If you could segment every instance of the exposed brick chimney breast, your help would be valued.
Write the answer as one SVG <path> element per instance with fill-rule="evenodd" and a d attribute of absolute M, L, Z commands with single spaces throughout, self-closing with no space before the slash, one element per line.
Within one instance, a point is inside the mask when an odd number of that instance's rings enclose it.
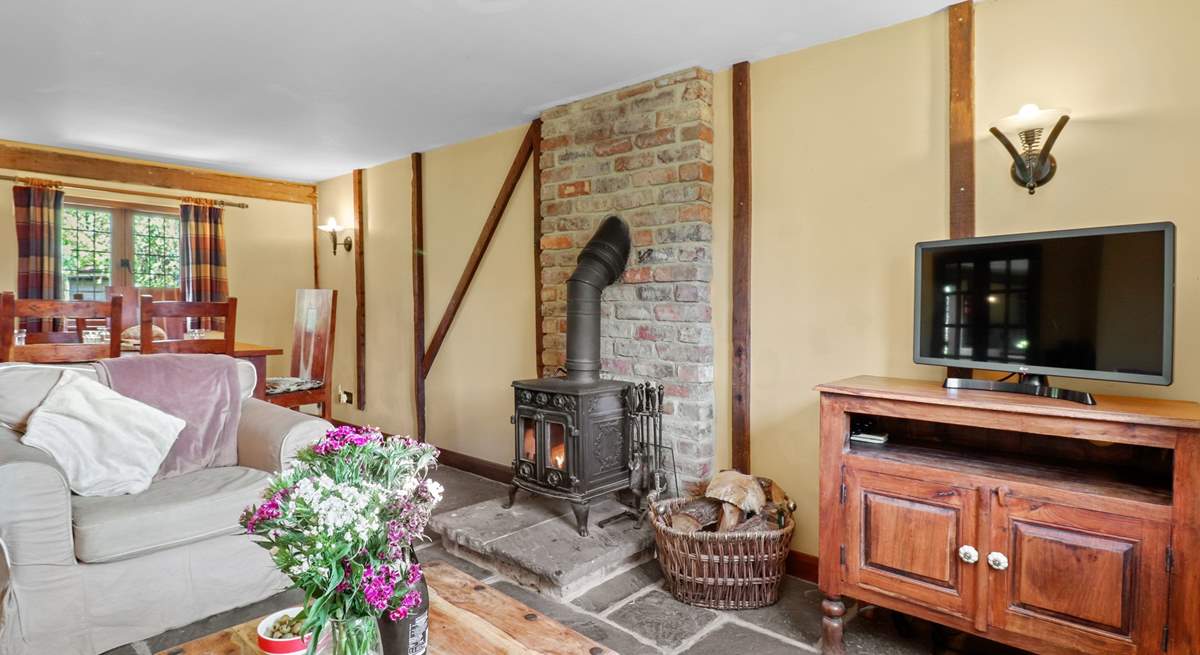
<path fill-rule="evenodd" d="M 542 154 L 539 164 L 542 178 L 541 301 L 544 319 L 544 375 L 552 375 L 565 362 L 566 284 L 581 249 L 606 215 L 618 214 L 631 226 L 634 249 L 622 282 L 605 290 L 602 306 L 603 376 L 622 379 L 651 379 L 666 385 L 664 432 L 675 451 L 681 481 L 707 478 L 712 472 L 714 452 L 713 345 L 710 298 L 712 221 L 712 73 L 699 67 L 690 69 L 547 110 L 542 115 Z"/>

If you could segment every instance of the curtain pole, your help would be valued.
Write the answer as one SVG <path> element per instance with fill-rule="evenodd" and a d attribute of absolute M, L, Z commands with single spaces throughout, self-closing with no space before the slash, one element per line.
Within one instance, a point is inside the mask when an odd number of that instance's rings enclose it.
<path fill-rule="evenodd" d="M 75 183 L 70 183 L 23 176 L 0 175 L 0 179 L 14 182 L 20 184 L 28 184 L 32 185 L 45 184 L 48 180 L 56 186 L 116 193 L 120 194 L 159 198 L 172 200 L 180 202 L 187 202 L 188 197 L 150 192 L 124 190 L 110 187 L 98 186 Z M 221 207 L 230 207 L 246 209 L 250 206 L 245 203 L 217 200 L 211 200 L 215 205 Z"/>

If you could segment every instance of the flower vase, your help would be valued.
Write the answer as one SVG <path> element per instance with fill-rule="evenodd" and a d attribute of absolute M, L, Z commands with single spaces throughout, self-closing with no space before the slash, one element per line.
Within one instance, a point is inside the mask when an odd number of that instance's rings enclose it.
<path fill-rule="evenodd" d="M 342 620 L 331 619 L 328 627 L 330 637 L 328 655 L 383 655 L 384 652 L 381 643 L 379 630 L 374 617 L 356 617 Z"/>
<path fill-rule="evenodd" d="M 429 595 L 426 581 L 423 576 L 416 585 L 420 595 L 420 603 L 411 609 L 405 617 L 394 622 L 385 615 L 379 618 L 378 626 L 383 646 L 383 655 L 425 655 L 428 647 L 428 625 Z M 413 562 L 417 562 L 415 554 L 411 556 Z"/>

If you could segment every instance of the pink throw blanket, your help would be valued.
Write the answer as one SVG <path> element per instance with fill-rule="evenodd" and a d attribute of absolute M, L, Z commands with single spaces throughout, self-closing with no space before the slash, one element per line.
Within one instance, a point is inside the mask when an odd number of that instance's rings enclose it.
<path fill-rule="evenodd" d="M 237 465 L 237 429 L 241 407 L 240 388 L 235 359 L 225 355 L 157 354 L 121 357 L 99 361 L 95 366 L 116 392 L 144 403 L 186 421 L 186 425 L 154 476 L 158 480 L 207 468 Z"/>

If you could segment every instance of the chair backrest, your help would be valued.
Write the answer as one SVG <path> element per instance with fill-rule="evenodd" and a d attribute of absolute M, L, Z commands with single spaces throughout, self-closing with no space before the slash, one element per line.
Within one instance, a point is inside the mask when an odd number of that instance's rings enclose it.
<path fill-rule="evenodd" d="M 145 294 L 153 297 L 155 301 L 173 301 L 182 300 L 182 292 L 180 288 L 164 287 L 108 286 L 106 292 L 108 299 L 118 294 L 125 298 L 123 308 L 122 325 L 126 328 L 140 325 L 140 297 Z M 165 331 L 170 339 L 177 339 L 182 338 L 185 332 L 185 320 L 181 318 L 158 318 L 153 323 Z"/>
<path fill-rule="evenodd" d="M 332 373 L 336 319 L 336 309 L 337 291 L 328 289 L 296 289 L 291 371 L 292 377 L 320 380 L 328 385 Z"/>
<path fill-rule="evenodd" d="M 234 355 L 237 298 L 230 298 L 224 302 L 155 301 L 151 295 L 142 295 L 140 301 L 140 352 L 144 354 L 163 353 L 202 353 Z M 224 319 L 224 334 L 219 338 L 153 340 L 152 324 L 155 318 L 173 318 L 182 319 L 193 318 Z"/>
<path fill-rule="evenodd" d="M 47 363 L 83 362 L 120 356 L 120 335 L 122 298 L 118 296 L 108 301 L 70 301 L 31 299 L 17 299 L 12 292 L 0 293 L 0 361 L 13 361 Z M 26 334 L 26 345 L 15 345 L 14 331 L 20 319 L 41 319 L 66 319 L 75 322 L 75 332 L 35 332 Z M 89 319 L 109 319 L 112 325 L 108 343 L 81 344 L 83 324 Z"/>

